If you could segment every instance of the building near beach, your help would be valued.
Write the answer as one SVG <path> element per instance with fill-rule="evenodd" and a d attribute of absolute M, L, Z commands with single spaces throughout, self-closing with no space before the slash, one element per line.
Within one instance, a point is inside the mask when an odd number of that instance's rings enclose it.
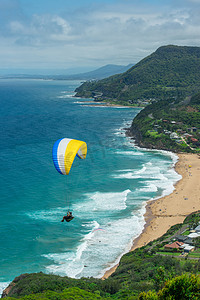
<path fill-rule="evenodd" d="M 176 241 L 170 244 L 167 244 L 163 247 L 167 250 L 172 249 L 177 249 L 177 250 L 185 243 L 182 242 Z"/>
<path fill-rule="evenodd" d="M 199 225 L 195 228 L 195 232 L 200 233 L 200 225 Z"/>
<path fill-rule="evenodd" d="M 184 252 L 187 253 L 194 251 L 195 247 L 191 245 L 187 244 L 183 244 L 180 248 L 181 250 L 182 248 Z"/>

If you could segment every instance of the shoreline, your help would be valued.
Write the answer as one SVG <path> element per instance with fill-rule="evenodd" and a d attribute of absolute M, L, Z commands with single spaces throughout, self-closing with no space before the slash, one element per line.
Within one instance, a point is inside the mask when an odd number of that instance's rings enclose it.
<path fill-rule="evenodd" d="M 102 106 L 111 107 L 115 107 L 130 108 L 140 108 L 140 109 L 144 108 L 143 106 L 139 106 L 129 105 L 116 104 L 104 101 L 96 101 L 92 98 L 88 98 L 92 100 L 86 101 L 87 102 L 85 103 L 89 103 L 88 106 L 95 106 L 104 107 Z M 75 98 L 85 99 L 85 98 L 73 96 Z M 84 101 L 82 101 L 84 105 L 85 101 Z M 91 103 L 91 105 L 89 104 Z"/>
<path fill-rule="evenodd" d="M 145 220 L 145 225 L 143 230 L 141 234 L 135 239 L 134 238 L 130 252 L 145 245 L 161 236 L 172 226 L 179 223 L 182 223 L 186 216 L 196 211 L 200 210 L 200 183 L 199 179 L 200 175 L 200 156 L 197 154 L 180 153 L 182 154 L 177 154 L 179 158 L 175 166 L 175 171 L 183 177 L 175 184 L 175 188 L 173 192 L 166 196 L 153 200 L 147 201 L 146 206 L 146 212 L 144 216 Z M 116 264 L 115 266 L 106 271 L 102 278 L 103 279 L 107 278 L 115 271 L 119 264 Z"/>

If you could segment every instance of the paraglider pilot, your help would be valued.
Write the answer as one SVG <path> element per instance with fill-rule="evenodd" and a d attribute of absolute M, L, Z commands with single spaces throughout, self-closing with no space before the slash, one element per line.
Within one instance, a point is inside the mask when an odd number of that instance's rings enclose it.
<path fill-rule="evenodd" d="M 70 211 L 68 211 L 66 216 L 63 216 L 63 220 L 62 218 L 61 222 L 64 222 L 64 220 L 67 222 L 71 221 L 74 217 L 72 216 L 72 212 Z"/>

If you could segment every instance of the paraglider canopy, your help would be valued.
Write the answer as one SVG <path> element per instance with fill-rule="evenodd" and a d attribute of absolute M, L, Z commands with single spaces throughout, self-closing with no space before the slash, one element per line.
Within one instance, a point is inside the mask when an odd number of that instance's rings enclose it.
<path fill-rule="evenodd" d="M 66 138 L 62 138 L 55 142 L 54 146 L 53 147 L 52 153 L 54 165 L 56 169 L 60 174 L 64 175 L 68 175 L 72 166 L 74 160 L 76 156 L 80 158 L 81 159 L 85 159 L 87 154 L 87 145 L 85 142 L 73 139 Z"/>

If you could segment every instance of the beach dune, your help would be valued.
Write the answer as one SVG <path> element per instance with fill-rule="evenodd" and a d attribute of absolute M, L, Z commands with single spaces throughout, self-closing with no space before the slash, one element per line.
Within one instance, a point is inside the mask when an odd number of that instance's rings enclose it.
<path fill-rule="evenodd" d="M 175 167 L 176 171 L 182 176 L 182 179 L 176 184 L 175 189 L 170 195 L 160 198 L 156 200 L 148 201 L 146 205 L 146 209 L 145 218 L 146 223 L 143 231 L 139 237 L 133 241 L 133 244 L 131 250 L 132 251 L 137 248 L 141 247 L 158 238 L 164 234 L 171 226 L 180 223 L 182 223 L 186 216 L 196 211 L 200 210 L 200 156 L 197 154 L 178 154 L 179 159 Z M 118 265 L 116 265 L 104 274 L 103 279 L 107 278 L 114 272 Z"/>

